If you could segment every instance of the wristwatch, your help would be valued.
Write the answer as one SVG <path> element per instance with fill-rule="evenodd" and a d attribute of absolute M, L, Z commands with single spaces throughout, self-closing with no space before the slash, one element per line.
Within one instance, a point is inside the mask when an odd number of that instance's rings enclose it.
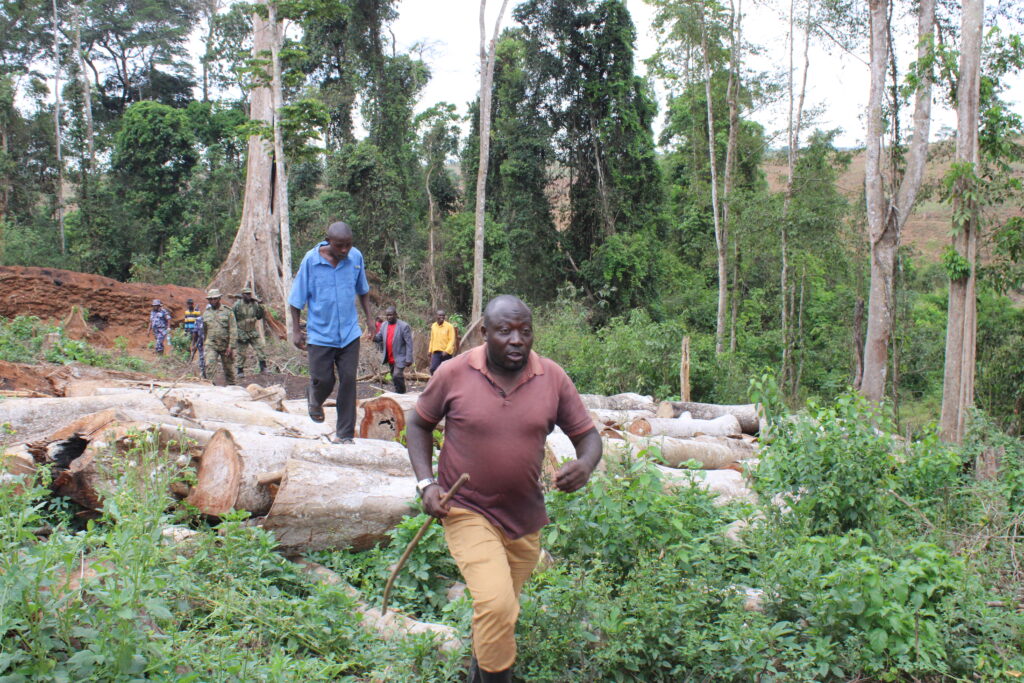
<path fill-rule="evenodd" d="M 419 480 L 417 483 L 416 487 L 418 494 L 422 497 L 428 487 L 437 483 L 435 479 L 430 477 Z"/>

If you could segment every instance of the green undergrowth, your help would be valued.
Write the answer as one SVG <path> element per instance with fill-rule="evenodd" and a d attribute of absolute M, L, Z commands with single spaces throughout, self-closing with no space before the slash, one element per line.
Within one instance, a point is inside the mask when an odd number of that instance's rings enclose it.
<path fill-rule="evenodd" d="M 62 326 L 46 323 L 34 316 L 18 316 L 11 319 L 0 317 L 0 360 L 23 363 L 50 362 L 60 364 L 79 363 L 92 366 L 131 371 L 145 371 L 150 368 L 146 362 L 127 353 L 123 344 L 114 354 L 96 348 L 86 342 L 65 337 Z M 55 334 L 51 342 L 47 343 L 48 334 Z"/>
<path fill-rule="evenodd" d="M 548 493 L 550 518 L 541 540 L 555 562 L 537 571 L 524 590 L 518 629 L 517 676 L 526 681 L 849 681 L 1014 680 L 1024 668 L 1018 536 L 1024 517 L 1024 447 L 977 414 L 964 447 L 943 446 L 931 429 L 911 443 L 890 435 L 885 420 L 858 397 L 845 395 L 772 420 L 752 483 L 761 502 L 720 505 L 698 485 L 668 487 L 646 457 L 610 464 L 581 493 Z M 167 482 L 181 473 L 166 469 L 144 478 L 156 449 L 145 443 L 117 463 L 120 484 L 106 500 L 101 518 L 83 526 L 42 488 L 0 488 L 0 580 L 0 680 L 245 680 L 462 681 L 465 651 L 445 656 L 425 637 L 385 641 L 360 626 L 352 599 L 341 589 L 313 582 L 275 551 L 272 537 L 237 516 L 213 528 L 168 507 Z M 396 583 L 390 605 L 414 617 L 450 625 L 468 637 L 471 609 L 468 597 L 449 600 L 448 589 L 460 577 L 446 550 L 442 527 L 432 524 Z M 378 606 L 389 571 L 426 517 L 412 511 L 384 545 L 365 552 L 322 552 L 311 555 L 358 588 L 366 602 Z M 1000 458 L 1001 477 L 979 482 L 974 462 L 994 453 Z M 101 576 L 73 589 L 64 588 L 65 576 L 75 575 L 84 556 Z M 161 530 L 173 523 L 191 525 L 198 533 L 186 543 L 162 541 Z M 53 527 L 47 541 L 32 532 L 43 524 Z M 726 533 L 737 518 L 748 523 L 737 535 Z"/>

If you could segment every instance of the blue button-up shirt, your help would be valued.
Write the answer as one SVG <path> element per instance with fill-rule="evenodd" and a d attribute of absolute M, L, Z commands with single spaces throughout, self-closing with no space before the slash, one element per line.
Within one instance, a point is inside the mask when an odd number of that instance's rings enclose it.
<path fill-rule="evenodd" d="M 323 241 L 306 254 L 294 279 L 288 302 L 290 306 L 300 310 L 308 305 L 307 322 L 307 342 L 315 345 L 342 348 L 361 336 L 354 296 L 367 294 L 369 290 L 363 257 L 360 251 L 354 247 L 349 251 L 347 258 L 341 260 L 337 266 L 332 266 L 320 253 L 320 247 L 328 245 L 327 241 Z"/>

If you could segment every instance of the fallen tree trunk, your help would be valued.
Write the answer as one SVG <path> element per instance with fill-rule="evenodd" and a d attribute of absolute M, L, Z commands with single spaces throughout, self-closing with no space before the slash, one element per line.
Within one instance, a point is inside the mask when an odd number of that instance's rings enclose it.
<path fill-rule="evenodd" d="M 630 435 L 630 440 L 635 447 L 642 449 L 656 448 L 665 464 L 674 468 L 680 467 L 691 461 L 698 461 L 703 469 L 712 470 L 722 469 L 734 464 L 743 459 L 742 455 L 723 444 L 715 442 L 701 441 L 663 436 L 640 438 Z"/>
<path fill-rule="evenodd" d="M 427 633 L 437 637 L 440 651 L 455 652 L 462 650 L 463 644 L 454 628 L 446 625 L 414 620 L 392 609 L 386 615 L 381 613 L 380 609 L 372 607 L 363 602 L 358 591 L 353 587 L 344 582 L 338 574 L 320 564 L 307 560 L 298 560 L 297 564 L 301 565 L 305 574 L 324 584 L 340 587 L 347 595 L 355 600 L 362 622 L 365 627 L 378 633 L 387 640 L 397 637 Z"/>
<path fill-rule="evenodd" d="M 316 423 L 306 417 L 276 411 L 269 405 L 260 401 L 240 401 L 236 403 L 216 402 L 197 399 L 173 399 L 169 397 L 165 401 L 173 401 L 170 413 L 195 420 L 206 429 L 216 430 L 222 427 L 244 426 L 251 427 L 263 427 L 288 436 L 301 436 L 312 439 L 323 437 L 333 432 L 333 426 L 326 423 Z"/>
<path fill-rule="evenodd" d="M 759 404 L 724 405 L 689 402 L 675 402 L 663 401 L 657 407 L 657 418 L 677 418 L 688 411 L 693 419 L 710 420 L 726 415 L 733 415 L 738 421 L 743 433 L 757 435 L 760 430 Z"/>
<path fill-rule="evenodd" d="M 359 437 L 369 439 L 396 440 L 401 432 L 405 429 L 407 411 L 413 410 L 419 393 L 396 394 L 392 393 L 386 393 L 375 398 L 363 400 L 358 402 L 357 412 L 362 411 L 362 416 L 357 423 Z"/>
<path fill-rule="evenodd" d="M 369 548 L 385 538 L 387 531 L 395 527 L 410 510 L 410 503 L 416 496 L 414 476 L 396 477 L 365 469 L 314 463 L 292 458 L 286 464 L 285 471 L 271 509 L 262 523 L 263 528 L 273 531 L 284 554 L 296 554 L 311 551 L 352 547 L 358 550 Z"/>
<path fill-rule="evenodd" d="M 9 484 L 14 484 L 13 492 L 17 495 L 22 492 L 24 484 L 32 482 L 37 468 L 36 464 L 26 445 L 21 444 L 12 448 L 0 449 L 0 487 Z"/>
<path fill-rule="evenodd" d="M 192 461 L 200 455 L 201 448 L 179 425 L 155 423 L 148 421 L 113 421 L 87 435 L 77 434 L 67 439 L 52 442 L 47 447 L 47 459 L 55 465 L 51 488 L 59 495 L 66 497 L 91 510 L 98 510 L 102 505 L 102 499 L 112 491 L 119 474 L 128 464 L 128 456 L 140 442 L 148 438 L 156 439 L 157 448 L 153 462 L 147 463 L 148 468 L 172 468 L 177 471 L 184 471 L 192 467 Z M 151 471 L 139 475 L 144 481 L 152 475 Z M 140 479 L 140 488 L 144 486 Z"/>
<path fill-rule="evenodd" d="M 587 408 L 593 410 L 640 410 L 655 413 L 657 408 L 652 396 L 646 396 L 633 393 L 623 393 L 611 396 L 607 396 L 596 394 L 581 394 L 581 399 Z"/>
<path fill-rule="evenodd" d="M 335 445 L 319 444 L 306 439 L 261 434 L 236 427 L 232 429 L 223 428 L 217 431 L 207 445 L 200 458 L 196 481 L 187 500 L 204 514 L 221 517 L 231 510 L 247 510 L 254 516 L 266 515 L 273 505 L 289 459 L 296 459 L 317 463 L 374 470 L 386 475 L 414 478 L 405 448 L 396 442 L 377 440 L 359 440 L 353 445 Z"/>
<path fill-rule="evenodd" d="M 0 402 L 0 424 L 9 422 L 15 433 L 10 435 L 0 431 L 0 445 L 22 442 L 31 442 L 47 435 L 81 417 L 110 408 L 134 409 L 156 416 L 167 416 L 167 410 L 158 398 L 152 394 L 140 392 L 114 395 L 71 398 L 15 399 Z"/>
<path fill-rule="evenodd" d="M 685 413 L 677 418 L 640 418 L 632 422 L 627 430 L 631 433 L 640 436 L 660 435 L 681 438 L 695 437 L 699 434 L 718 436 L 737 435 L 741 433 L 740 424 L 734 416 L 727 414 L 711 420 L 693 419 Z"/>
<path fill-rule="evenodd" d="M 620 429 L 624 428 L 637 419 L 646 418 L 653 418 L 655 414 L 646 410 L 624 410 L 602 409 L 590 409 L 589 412 L 596 425 L 613 427 Z"/>
<path fill-rule="evenodd" d="M 715 496 L 715 504 L 719 505 L 734 501 L 740 501 L 756 503 L 756 495 L 747 485 L 743 474 L 730 469 L 712 470 L 694 470 L 676 469 L 658 465 L 656 466 L 662 476 L 664 487 L 668 489 L 694 485 L 706 490 Z"/>

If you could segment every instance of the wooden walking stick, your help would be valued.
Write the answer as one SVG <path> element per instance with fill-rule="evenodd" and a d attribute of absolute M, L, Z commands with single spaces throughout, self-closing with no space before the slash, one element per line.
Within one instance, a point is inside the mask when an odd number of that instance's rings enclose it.
<path fill-rule="evenodd" d="M 435 521 L 435 517 L 429 517 L 423 524 L 411 541 L 396 564 L 385 586 L 381 613 L 386 615 L 391 590 L 398 575 L 411 554 L 431 524 Z M 446 505 L 454 495 L 471 476 L 467 473 L 463 473 L 455 483 L 442 498 L 440 502 L 442 506 Z"/>

